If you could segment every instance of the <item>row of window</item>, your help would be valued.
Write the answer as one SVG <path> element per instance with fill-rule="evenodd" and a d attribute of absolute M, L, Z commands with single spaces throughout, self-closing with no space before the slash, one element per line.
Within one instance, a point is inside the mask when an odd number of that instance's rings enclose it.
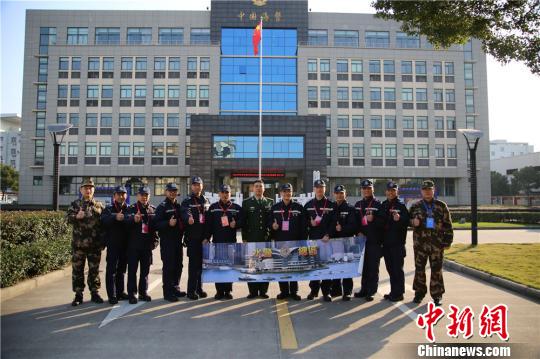
<path fill-rule="evenodd" d="M 153 58 L 153 69 L 156 71 L 179 71 L 181 68 L 181 58 L 172 56 L 160 56 Z M 123 71 L 146 71 L 148 68 L 148 59 L 146 56 L 132 57 L 121 56 L 120 61 L 120 69 Z M 114 71 L 115 67 L 115 57 L 88 57 L 87 66 L 88 71 Z M 209 71 L 210 65 L 210 57 L 187 57 L 187 71 Z M 81 71 L 81 57 L 59 57 L 59 70 L 64 71 Z"/>
<path fill-rule="evenodd" d="M 336 99 L 339 101 L 347 101 L 350 99 L 353 101 L 364 101 L 364 87 L 336 87 Z M 396 88 L 390 87 L 380 88 L 382 87 L 369 87 L 369 101 L 375 101 L 396 102 Z M 401 101 L 406 102 L 428 102 L 427 88 L 401 88 Z M 330 91 L 330 86 L 308 86 L 308 101 L 318 101 L 319 97 L 323 101 L 327 101 L 331 100 Z M 435 102 L 455 102 L 455 89 L 444 89 L 434 88 L 432 100 Z"/>
<path fill-rule="evenodd" d="M 398 121 L 396 116 L 392 115 L 387 115 L 383 116 L 379 115 L 371 115 L 369 123 L 371 129 L 397 129 L 397 123 L 400 122 L 401 124 L 400 128 L 407 129 L 428 129 L 430 121 L 428 116 L 403 116 Z M 365 129 L 364 115 L 354 115 L 349 117 L 348 115 L 338 115 L 334 121 L 330 116 L 327 116 L 326 125 L 327 129 L 330 129 L 333 122 L 338 129 Z M 456 130 L 456 118 L 453 116 L 434 116 L 433 119 L 434 128 L 437 130 Z"/>
<path fill-rule="evenodd" d="M 364 71 L 364 65 L 365 61 L 361 59 L 336 59 L 336 73 L 343 73 L 362 74 Z M 381 72 L 385 74 L 396 74 L 396 60 L 373 59 L 367 61 L 368 65 L 368 72 L 371 74 L 380 74 Z M 427 75 L 428 61 L 422 60 L 400 60 L 400 74 L 406 74 Z M 451 76 L 455 75 L 454 62 L 432 61 L 431 73 L 435 76 L 442 76 L 444 71 L 444 75 Z M 316 59 L 310 58 L 308 61 L 308 73 L 330 73 L 331 59 Z"/>
<path fill-rule="evenodd" d="M 347 143 L 338 143 L 337 148 L 337 158 L 347 157 L 360 158 L 365 157 L 365 145 L 361 143 L 355 143 L 351 144 Z M 372 144 L 370 147 L 370 154 L 372 158 L 398 158 L 398 144 Z M 429 144 L 403 144 L 401 147 L 401 153 L 403 158 L 429 158 Z M 434 147 L 436 158 L 457 158 L 457 149 L 456 145 L 452 145 L 436 144 Z M 331 157 L 331 145 L 327 143 L 327 157 Z"/>

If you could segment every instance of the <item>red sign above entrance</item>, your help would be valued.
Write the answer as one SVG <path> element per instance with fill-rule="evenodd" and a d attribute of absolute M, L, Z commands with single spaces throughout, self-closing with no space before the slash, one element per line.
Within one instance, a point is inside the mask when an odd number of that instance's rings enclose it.
<path fill-rule="evenodd" d="M 236 171 L 231 173 L 231 177 L 252 177 L 257 178 L 258 176 L 258 170 L 249 168 L 250 169 L 240 169 Z M 285 177 L 285 173 L 283 169 L 269 168 L 271 169 L 263 169 L 262 172 L 262 177 L 272 178 L 276 178 Z"/>

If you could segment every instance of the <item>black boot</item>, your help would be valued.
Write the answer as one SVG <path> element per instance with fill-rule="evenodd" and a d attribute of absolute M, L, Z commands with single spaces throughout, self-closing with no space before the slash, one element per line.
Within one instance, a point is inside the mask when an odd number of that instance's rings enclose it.
<path fill-rule="evenodd" d="M 91 301 L 98 304 L 102 304 L 104 302 L 103 300 L 97 291 L 91 293 Z"/>
<path fill-rule="evenodd" d="M 418 304 L 421 303 L 424 297 L 424 295 L 417 293 L 416 293 L 414 298 L 413 301 L 413 302 Z"/>
<path fill-rule="evenodd" d="M 83 294 L 79 292 L 77 292 L 71 304 L 73 306 L 77 306 L 82 304 L 83 302 Z"/>

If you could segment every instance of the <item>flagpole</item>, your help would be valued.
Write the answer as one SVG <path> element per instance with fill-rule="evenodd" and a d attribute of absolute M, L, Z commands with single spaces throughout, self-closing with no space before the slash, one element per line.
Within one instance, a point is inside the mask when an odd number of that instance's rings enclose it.
<path fill-rule="evenodd" d="M 262 62 L 263 40 L 263 22 L 261 16 L 260 25 L 260 33 L 261 37 L 260 41 L 259 64 L 259 119 L 259 138 L 258 165 L 258 178 L 262 180 L 262 101 L 262 96 L 263 98 L 262 91 Z"/>

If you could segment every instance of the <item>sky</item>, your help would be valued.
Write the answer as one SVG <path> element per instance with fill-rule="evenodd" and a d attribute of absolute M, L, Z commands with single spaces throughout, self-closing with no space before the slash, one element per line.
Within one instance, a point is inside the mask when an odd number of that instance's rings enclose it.
<path fill-rule="evenodd" d="M 164 10 L 205 10 L 210 4 L 210 0 L 193 0 L 189 1 L 173 0 L 131 1 L 127 0 L 59 1 L 12 1 L 0 0 L 0 82 L 1 86 L 0 97 L 0 113 L 21 113 L 21 107 L 23 72 L 25 9 L 91 9 Z M 504 66 L 488 55 L 487 64 L 489 116 L 490 126 L 490 139 L 504 139 L 514 142 L 527 142 L 534 145 L 536 151 L 540 151 L 540 109 L 538 105 L 540 98 L 540 76 L 532 74 L 524 64 L 514 62 Z M 370 4 L 371 0 L 309 0 L 309 8 L 314 12 L 375 13 Z"/>

